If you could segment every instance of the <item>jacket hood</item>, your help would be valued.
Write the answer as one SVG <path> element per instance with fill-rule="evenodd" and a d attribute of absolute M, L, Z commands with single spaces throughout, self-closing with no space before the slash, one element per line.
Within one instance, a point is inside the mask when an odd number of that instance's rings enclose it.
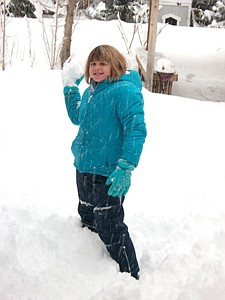
<path fill-rule="evenodd" d="M 137 88 L 141 90 L 142 88 L 142 83 L 139 73 L 135 70 L 128 70 L 127 69 L 126 74 L 122 75 L 118 80 L 119 81 L 128 81 L 134 84 Z"/>

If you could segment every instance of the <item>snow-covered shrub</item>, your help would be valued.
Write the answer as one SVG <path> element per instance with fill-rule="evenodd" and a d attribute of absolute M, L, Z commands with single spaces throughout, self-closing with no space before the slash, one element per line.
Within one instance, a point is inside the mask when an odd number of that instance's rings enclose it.
<path fill-rule="evenodd" d="M 21 1 L 15 0 L 11 0 L 7 6 L 7 15 L 14 17 L 23 17 L 25 16 L 29 18 L 35 18 L 35 13 L 34 15 L 35 8 L 33 4 L 28 0 L 19 0 Z"/>
<path fill-rule="evenodd" d="M 195 21 L 201 26 L 207 26 L 211 27 L 224 28 L 225 26 L 225 0 L 220 0 L 216 1 L 210 1 L 209 5 L 206 6 L 205 1 L 203 6 L 201 2 L 195 1 L 193 6 L 194 10 Z"/>
<path fill-rule="evenodd" d="M 115 18 L 115 16 L 112 8 L 107 8 L 105 3 L 101 1 L 98 3 L 94 2 L 91 6 L 86 9 L 86 15 L 92 19 L 104 20 L 104 21 Z"/>
<path fill-rule="evenodd" d="M 215 13 L 215 20 L 218 22 L 224 21 L 225 19 L 225 1 L 217 1 L 217 2 L 213 8 L 213 9 Z"/>
<path fill-rule="evenodd" d="M 213 19 L 214 19 L 215 13 L 213 11 L 209 10 L 205 10 L 202 16 L 202 21 L 205 26 L 207 26 L 212 23 Z"/>
<path fill-rule="evenodd" d="M 89 7 L 88 7 L 86 11 L 86 15 L 91 18 L 101 20 L 107 21 L 109 20 L 116 19 L 118 14 L 121 20 L 127 22 L 147 22 L 148 18 L 149 3 L 147 0 L 127 1 L 112 0 L 110 1 L 94 1 L 94 3 Z"/>

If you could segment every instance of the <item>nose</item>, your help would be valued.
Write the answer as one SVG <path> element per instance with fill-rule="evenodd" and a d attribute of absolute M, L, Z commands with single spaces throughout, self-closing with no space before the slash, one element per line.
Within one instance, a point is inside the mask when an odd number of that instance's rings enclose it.
<path fill-rule="evenodd" d="M 101 64 L 96 64 L 95 67 L 96 70 L 99 70 L 101 66 L 99 65 Z"/>

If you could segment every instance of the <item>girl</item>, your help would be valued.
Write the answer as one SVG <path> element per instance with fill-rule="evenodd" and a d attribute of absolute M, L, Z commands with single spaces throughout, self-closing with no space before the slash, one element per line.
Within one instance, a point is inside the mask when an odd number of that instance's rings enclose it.
<path fill-rule="evenodd" d="M 69 86 L 64 86 L 64 94 L 67 111 L 72 123 L 79 126 L 78 134 L 72 144 L 72 151 L 75 158 L 74 165 L 76 169 L 76 177 L 79 200 L 78 210 L 83 226 L 97 232 L 111 256 L 119 264 L 120 272 L 129 272 L 134 278 L 139 279 L 139 268 L 134 247 L 128 232 L 128 228 L 124 222 L 124 215 L 123 202 L 131 182 L 131 173 L 137 165 L 141 154 L 146 135 L 146 127 L 144 119 L 142 84 L 138 72 L 127 70 L 127 63 L 125 57 L 114 47 L 107 45 L 101 45 L 91 50 L 86 63 L 84 75 L 86 81 L 89 85 L 81 97 L 78 86 L 81 79 L 79 79 Z"/>

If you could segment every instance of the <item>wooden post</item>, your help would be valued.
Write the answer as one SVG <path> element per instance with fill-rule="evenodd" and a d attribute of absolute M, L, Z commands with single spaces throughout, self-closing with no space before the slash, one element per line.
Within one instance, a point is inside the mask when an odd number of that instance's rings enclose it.
<path fill-rule="evenodd" d="M 3 9 L 1 13 L 0 11 L 0 15 L 2 12 L 3 18 L 3 20 L 1 20 L 1 15 L 0 18 L 0 23 L 1 21 L 0 29 L 2 29 L 2 34 L 3 32 L 2 37 L 2 70 L 5 70 L 5 58 L 6 42 L 6 1 L 4 0 L 2 4 L 3 4 Z"/>
<path fill-rule="evenodd" d="M 150 7 L 150 16 L 148 34 L 149 32 L 148 41 L 148 55 L 147 59 L 146 76 L 145 88 L 152 92 L 153 82 L 154 65 L 155 55 L 155 49 L 157 32 L 158 14 L 159 4 L 159 0 L 151 0 Z"/>
<path fill-rule="evenodd" d="M 153 1 L 149 0 L 149 9 L 148 24 L 147 38 L 146 47 L 146 51 L 148 51 L 149 42 L 150 28 L 151 13 L 151 2 Z"/>

